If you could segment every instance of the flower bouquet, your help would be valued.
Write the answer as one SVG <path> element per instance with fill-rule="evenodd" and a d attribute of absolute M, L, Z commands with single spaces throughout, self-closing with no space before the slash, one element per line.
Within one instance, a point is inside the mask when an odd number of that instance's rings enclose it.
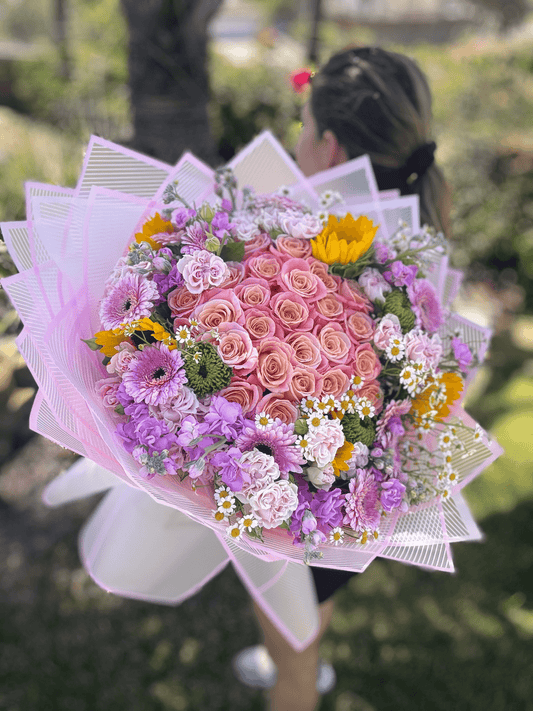
<path fill-rule="evenodd" d="M 20 273 L 2 282 L 25 324 L 17 343 L 40 387 L 30 421 L 34 430 L 87 458 L 49 487 L 48 500 L 55 502 L 122 483 L 120 499 L 104 500 L 82 540 L 82 554 L 95 579 L 109 589 L 127 591 L 129 583 L 106 584 L 106 572 L 117 565 L 102 562 L 103 540 L 120 527 L 118 509 L 123 511 L 123 540 L 138 540 L 155 501 L 165 506 L 166 516 L 179 512 L 179 543 L 167 534 L 158 570 L 195 552 L 188 589 L 195 589 L 232 558 L 250 589 L 283 619 L 276 581 L 293 562 L 362 572 L 377 555 L 438 570 L 453 570 L 449 543 L 481 537 L 459 491 L 502 452 L 459 406 L 465 387 L 485 354 L 490 333 L 448 311 L 460 283 L 460 274 L 449 268 L 443 236 L 419 224 L 417 198 L 378 192 L 367 156 L 306 179 L 268 131 L 257 138 L 225 168 L 215 172 L 187 153 L 174 168 L 96 138 L 91 141 L 76 190 L 28 184 L 28 222 L 2 225 L 6 241 Z M 122 574 L 136 568 L 122 552 Z M 154 565 L 154 547 L 145 550 L 145 566 Z M 197 543 L 205 538 L 204 555 L 199 561 Z M 308 633 L 292 630 L 293 638 L 302 639 Z M 135 596 L 157 597 L 139 590 Z"/>

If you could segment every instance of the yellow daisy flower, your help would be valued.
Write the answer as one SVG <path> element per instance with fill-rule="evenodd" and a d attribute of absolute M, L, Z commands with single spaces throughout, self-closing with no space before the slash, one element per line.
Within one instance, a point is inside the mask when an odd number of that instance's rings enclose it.
<path fill-rule="evenodd" d="M 100 347 L 100 351 L 106 356 L 110 358 L 117 353 L 116 347 L 120 345 L 121 342 L 130 340 L 126 336 L 123 330 L 118 328 L 111 330 L 97 332 L 94 337 L 96 342 Z"/>
<path fill-rule="evenodd" d="M 349 468 L 347 461 L 351 458 L 354 446 L 353 444 L 346 440 L 342 446 L 337 450 L 335 458 L 332 463 L 334 473 L 336 477 L 340 476 L 340 471 L 347 471 Z"/>
<path fill-rule="evenodd" d="M 156 213 L 154 217 L 147 221 L 143 226 L 141 232 L 135 234 L 135 239 L 137 243 L 148 242 L 153 249 L 160 249 L 163 245 L 152 239 L 152 236 L 163 233 L 171 234 L 175 232 L 174 228 L 171 222 L 163 219 L 159 213 Z"/>

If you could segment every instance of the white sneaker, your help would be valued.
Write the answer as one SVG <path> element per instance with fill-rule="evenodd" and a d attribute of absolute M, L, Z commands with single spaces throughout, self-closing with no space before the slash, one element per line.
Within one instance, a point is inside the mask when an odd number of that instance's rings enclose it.
<path fill-rule="evenodd" d="M 268 689 L 275 685 L 278 672 L 277 668 L 264 645 L 257 645 L 245 648 L 235 655 L 231 662 L 235 675 L 240 682 L 248 687 Z M 336 674 L 332 665 L 321 659 L 318 664 L 316 688 L 321 695 L 331 692 L 336 683 Z"/>

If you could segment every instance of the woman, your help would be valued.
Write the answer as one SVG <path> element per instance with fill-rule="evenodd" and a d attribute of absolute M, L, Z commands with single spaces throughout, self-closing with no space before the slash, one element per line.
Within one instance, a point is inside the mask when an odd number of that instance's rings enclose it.
<path fill-rule="evenodd" d="M 403 194 L 419 194 L 421 223 L 426 223 L 449 235 L 449 189 L 440 170 L 434 162 L 435 143 L 431 139 L 431 96 L 427 80 L 414 61 L 405 56 L 374 47 L 352 48 L 334 55 L 312 80 L 311 96 L 302 113 L 303 125 L 295 152 L 296 159 L 304 174 L 308 176 L 365 154 L 369 155 L 380 190 L 398 189 Z M 301 653 L 296 653 L 256 604 L 255 612 L 263 631 L 267 650 L 278 669 L 277 680 L 270 693 L 271 711 L 312 711 L 318 704 L 317 675 L 320 641 L 329 624 L 333 610 L 333 595 L 354 573 L 312 567 L 320 608 L 321 624 L 319 633 L 314 642 Z M 249 685 L 264 686 L 270 659 L 262 672 L 259 666 L 261 655 L 258 647 L 245 650 L 237 665 L 248 665 Z M 322 677 L 327 675 L 329 665 L 322 665 Z M 318 685 L 327 688 L 327 682 L 323 677 Z"/>

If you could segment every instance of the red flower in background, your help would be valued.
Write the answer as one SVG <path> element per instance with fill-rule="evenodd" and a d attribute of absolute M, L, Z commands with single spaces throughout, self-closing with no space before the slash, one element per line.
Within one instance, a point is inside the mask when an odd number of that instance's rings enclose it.
<path fill-rule="evenodd" d="M 310 82 L 314 72 L 308 69 L 304 69 L 302 70 L 298 70 L 292 73 L 290 77 L 291 84 L 294 91 L 298 93 L 302 93 Z"/>

